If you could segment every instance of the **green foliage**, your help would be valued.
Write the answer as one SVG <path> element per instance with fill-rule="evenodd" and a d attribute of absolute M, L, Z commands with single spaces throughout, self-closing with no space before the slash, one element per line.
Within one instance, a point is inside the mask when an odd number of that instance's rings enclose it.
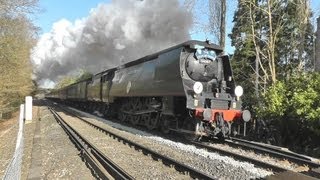
<path fill-rule="evenodd" d="M 93 74 L 88 72 L 84 70 L 82 70 L 80 74 L 76 79 L 76 83 L 77 82 L 88 79 L 88 78 L 92 78 L 93 76 Z"/>
<path fill-rule="evenodd" d="M 10 108 L 17 106 L 24 101 L 24 97 L 31 94 L 31 92 L 35 89 L 35 85 L 32 81 L 31 77 L 32 71 L 32 67 L 30 61 L 30 50 L 34 44 L 37 31 L 37 29 L 28 18 L 37 5 L 38 1 L 36 0 L 4 0 L 0 2 L 0 78 L 0 109 Z"/>
<path fill-rule="evenodd" d="M 319 121 L 320 119 L 320 93 L 319 95 L 320 89 L 320 75 L 319 73 L 315 73 L 313 74 L 309 74 L 295 78 L 292 78 L 291 82 L 288 83 L 289 88 L 292 88 L 291 92 L 292 96 L 289 102 L 289 105 L 293 108 L 295 108 L 295 110 L 291 112 L 290 116 L 295 117 L 300 117 L 300 119 L 304 119 L 308 121 Z M 294 86 L 293 84 L 294 83 L 298 86 Z"/>
<path fill-rule="evenodd" d="M 77 76 L 66 76 L 64 77 L 56 84 L 55 89 L 59 89 L 67 86 L 80 81 L 85 80 L 92 77 L 94 75 L 84 70 L 81 70 L 79 75 Z"/>
<path fill-rule="evenodd" d="M 67 86 L 72 84 L 76 82 L 76 78 L 74 77 L 66 76 L 64 77 L 55 85 L 55 89 L 60 89 Z"/>
<path fill-rule="evenodd" d="M 312 14 L 309 10 L 309 5 L 306 1 L 292 0 L 285 0 L 280 2 L 264 0 L 259 1 L 251 0 L 238 0 L 238 7 L 233 17 L 234 26 L 230 35 L 231 41 L 231 45 L 235 47 L 235 51 L 232 60 L 232 64 L 236 82 L 244 87 L 244 92 L 243 101 L 246 107 L 253 110 L 255 105 L 261 103 L 262 96 L 266 91 L 275 81 L 271 78 L 274 73 L 271 62 L 271 53 L 274 53 L 276 79 L 280 80 L 290 79 L 290 75 L 301 74 L 303 71 L 311 69 L 313 60 L 313 28 L 310 19 Z M 269 2 L 272 10 L 272 16 L 268 17 L 268 8 Z M 274 48 L 270 50 L 270 40 L 271 35 L 274 42 Z M 269 22 L 270 17 L 272 21 L 271 25 Z M 278 84 L 273 88 L 277 88 Z"/>
<path fill-rule="evenodd" d="M 259 107 L 256 107 L 257 112 L 259 117 L 267 120 L 274 119 L 278 121 L 284 121 L 283 123 L 290 121 L 296 124 L 304 124 L 300 127 L 303 128 L 308 129 L 319 135 L 320 135 L 320 131 L 317 127 L 320 123 L 320 73 L 304 73 L 306 74 L 296 75 L 292 76 L 289 80 L 285 81 L 279 81 L 268 89 L 266 93 L 262 96 L 264 97 L 263 108 Z"/>
<path fill-rule="evenodd" d="M 262 96 L 264 99 L 264 105 L 261 107 L 256 107 L 255 109 L 258 115 L 258 117 L 274 117 L 272 118 L 282 117 L 285 113 L 285 111 L 288 106 L 288 100 L 287 93 L 288 91 L 285 82 L 279 81 L 277 83 L 270 87 L 266 93 Z"/>

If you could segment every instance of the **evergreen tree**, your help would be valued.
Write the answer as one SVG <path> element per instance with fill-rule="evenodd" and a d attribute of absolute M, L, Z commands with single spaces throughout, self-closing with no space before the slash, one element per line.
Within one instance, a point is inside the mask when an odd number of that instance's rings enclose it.
<path fill-rule="evenodd" d="M 235 47 L 235 51 L 231 62 L 232 62 L 235 79 L 244 89 L 247 93 L 243 100 L 244 104 L 251 109 L 253 105 L 257 103 L 257 99 L 258 95 L 255 91 L 255 86 L 253 86 L 255 81 L 255 61 L 256 57 L 255 50 L 255 46 L 252 38 L 251 38 L 250 15 L 247 13 L 250 12 L 249 7 L 239 1 L 237 10 L 235 13 L 233 22 L 234 26 L 232 32 L 229 36 L 231 39 L 231 45 Z"/>
<path fill-rule="evenodd" d="M 255 114 L 267 124 L 268 134 L 278 145 L 293 145 L 313 142 L 313 146 L 319 146 L 316 140 L 320 137 L 319 118 L 319 98 L 317 91 L 320 85 L 319 74 L 315 74 L 311 72 L 313 65 L 313 27 L 310 20 L 312 15 L 309 6 L 309 0 L 238 0 L 238 8 L 234 16 L 234 26 L 230 35 L 235 50 L 232 62 L 234 69 L 235 79 L 242 84 L 246 92 L 243 98 L 246 105 L 250 106 Z M 312 135 L 307 142 L 304 137 L 308 134 Z"/>
<path fill-rule="evenodd" d="M 251 94 L 243 99 L 250 105 L 257 105 L 261 94 L 265 92 L 268 87 L 275 83 L 277 79 L 289 78 L 291 74 L 302 72 L 312 67 L 313 58 L 313 37 L 312 26 L 310 22 L 311 15 L 308 1 L 304 0 L 239 0 L 237 9 L 234 16 L 234 26 L 230 35 L 232 41 L 232 45 L 236 48 L 233 58 L 233 62 L 236 78 L 239 82 L 243 82 L 245 90 Z"/>

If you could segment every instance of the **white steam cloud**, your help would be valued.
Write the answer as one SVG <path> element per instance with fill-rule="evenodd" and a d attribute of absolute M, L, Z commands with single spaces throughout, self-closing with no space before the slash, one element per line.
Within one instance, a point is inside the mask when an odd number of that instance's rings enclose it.
<path fill-rule="evenodd" d="M 108 4 L 99 4 L 97 8 L 92 9 L 88 17 L 78 20 L 72 23 L 67 20 L 63 19 L 54 24 L 51 31 L 42 35 L 36 46 L 32 51 L 31 60 L 34 66 L 34 78 L 43 86 L 51 86 L 63 76 L 76 73 L 82 68 L 92 73 L 96 73 L 105 69 L 117 66 L 123 63 L 134 60 L 145 55 L 149 54 L 170 46 L 190 39 L 189 30 L 192 25 L 192 15 L 181 7 L 178 0 L 146 0 L 142 1 L 132 0 L 115 0 Z"/>

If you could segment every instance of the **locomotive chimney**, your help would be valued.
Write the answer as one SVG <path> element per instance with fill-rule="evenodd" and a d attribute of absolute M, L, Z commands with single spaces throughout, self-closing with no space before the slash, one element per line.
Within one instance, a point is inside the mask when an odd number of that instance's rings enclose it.
<path fill-rule="evenodd" d="M 317 19 L 317 29 L 316 33 L 315 48 L 315 71 L 320 71 L 320 15 Z"/>

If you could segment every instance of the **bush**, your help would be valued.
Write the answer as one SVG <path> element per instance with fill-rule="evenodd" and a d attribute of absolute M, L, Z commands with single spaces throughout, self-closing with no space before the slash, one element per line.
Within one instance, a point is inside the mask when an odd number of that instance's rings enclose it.
<path fill-rule="evenodd" d="M 307 122 L 319 121 L 320 117 L 320 73 L 311 73 L 298 76 L 293 76 L 287 81 L 279 81 L 269 88 L 267 92 L 263 96 L 264 100 L 264 104 L 263 108 L 257 107 L 258 113 L 261 117 L 273 117 L 282 119 L 283 117 L 287 117 L 309 121 Z"/>
<path fill-rule="evenodd" d="M 274 138 L 276 138 L 280 145 L 287 145 L 292 146 L 299 145 L 299 147 L 308 146 L 316 146 L 318 142 L 315 140 L 320 137 L 320 73 L 307 73 L 305 74 L 295 75 L 284 81 L 279 81 L 269 88 L 265 94 L 263 94 L 263 105 L 260 107 L 255 107 L 258 117 L 260 117 L 276 128 L 273 132 L 279 136 Z"/>

